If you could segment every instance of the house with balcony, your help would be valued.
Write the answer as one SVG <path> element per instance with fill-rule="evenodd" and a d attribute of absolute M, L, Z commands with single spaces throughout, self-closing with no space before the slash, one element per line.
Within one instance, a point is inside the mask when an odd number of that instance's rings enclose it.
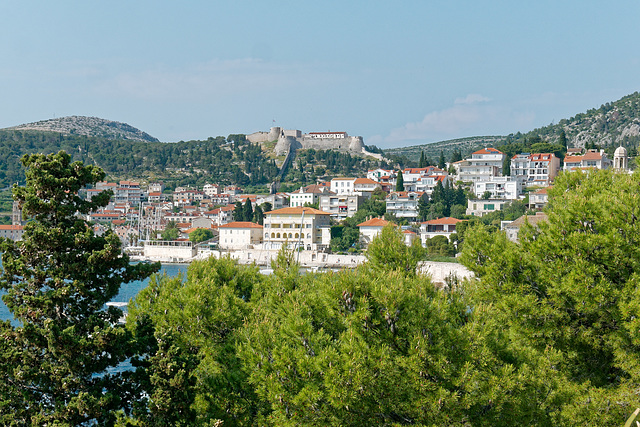
<path fill-rule="evenodd" d="M 383 187 L 379 183 L 375 181 L 368 178 L 356 178 L 354 182 L 354 194 L 364 197 L 364 199 L 368 199 L 372 196 L 373 192 L 377 189 L 381 189 Z"/>
<path fill-rule="evenodd" d="M 494 176 L 485 181 L 475 181 L 473 184 L 473 191 L 477 198 L 482 198 L 486 192 L 490 192 L 490 199 L 501 199 L 516 200 L 523 194 L 524 188 L 524 182 L 509 176 L 504 177 L 500 176 Z"/>
<path fill-rule="evenodd" d="M 359 229 L 361 237 L 361 241 L 367 246 L 374 238 L 380 234 L 384 226 L 392 223 L 381 218 L 370 218 L 370 219 L 357 225 Z"/>
<path fill-rule="evenodd" d="M 322 250 L 329 247 L 331 237 L 330 228 L 330 213 L 309 207 L 288 207 L 265 213 L 263 234 L 264 249 L 280 249 L 285 242 L 292 249 L 299 247 L 306 250 Z"/>
<path fill-rule="evenodd" d="M 353 216 L 365 200 L 365 197 L 355 194 L 335 194 L 332 192 L 320 196 L 319 206 L 320 210 L 330 214 L 333 219 L 340 221 Z"/>
<path fill-rule="evenodd" d="M 546 187 L 548 188 L 543 188 L 529 194 L 529 208 L 533 209 L 540 210 L 544 208 L 548 202 L 548 195 L 547 190 L 551 187 Z"/>
<path fill-rule="evenodd" d="M 512 156 L 510 169 L 511 177 L 523 183 L 526 187 L 539 186 L 547 187 L 551 184 L 558 173 L 560 169 L 560 160 L 552 153 L 523 153 Z"/>
<path fill-rule="evenodd" d="M 444 236 L 449 239 L 452 234 L 456 233 L 456 226 L 461 222 L 466 221 L 449 217 L 445 217 L 427 221 L 421 223 L 420 230 L 420 235 L 423 246 L 426 246 L 426 240 L 438 236 Z"/>
<path fill-rule="evenodd" d="M 506 155 L 495 148 L 488 147 L 472 153 L 471 158 L 460 161 L 455 163 L 455 167 L 458 172 L 458 180 L 466 182 L 484 181 L 488 181 L 490 177 L 502 176 L 502 167 Z"/>
<path fill-rule="evenodd" d="M 398 218 L 406 219 L 409 221 L 417 221 L 419 216 L 418 205 L 420 201 L 427 202 L 428 200 L 428 196 L 425 192 L 404 191 L 400 192 L 391 192 L 386 199 L 386 212 L 393 214 Z"/>
<path fill-rule="evenodd" d="M 502 210 L 505 204 L 509 203 L 513 200 L 501 199 L 469 199 L 466 214 L 476 216 L 483 216 L 486 214 L 491 213 L 495 211 Z"/>

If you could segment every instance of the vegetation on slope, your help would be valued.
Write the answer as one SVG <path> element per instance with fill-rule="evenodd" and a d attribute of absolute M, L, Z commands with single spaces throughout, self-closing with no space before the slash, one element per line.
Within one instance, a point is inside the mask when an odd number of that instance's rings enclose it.
<path fill-rule="evenodd" d="M 406 157 L 410 161 L 418 161 L 423 151 L 429 159 L 436 159 L 442 151 L 448 160 L 457 149 L 466 157 L 472 152 L 483 147 L 494 147 L 498 148 L 513 144 L 531 145 L 540 142 L 567 147 L 598 148 L 609 149 L 611 155 L 616 147 L 623 146 L 634 156 L 640 143 L 640 93 L 636 92 L 613 102 L 604 104 L 599 108 L 594 108 L 568 119 L 563 119 L 556 124 L 552 124 L 524 133 L 519 132 L 504 136 L 492 136 L 464 138 L 414 146 L 384 150 L 385 155 Z"/>

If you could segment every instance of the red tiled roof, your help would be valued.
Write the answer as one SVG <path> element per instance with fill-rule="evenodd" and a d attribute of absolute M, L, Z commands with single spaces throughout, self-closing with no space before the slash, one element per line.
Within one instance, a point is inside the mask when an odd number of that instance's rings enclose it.
<path fill-rule="evenodd" d="M 355 180 L 355 184 L 378 184 L 377 182 L 372 180 L 368 178 L 358 178 Z"/>
<path fill-rule="evenodd" d="M 288 207 L 272 211 L 266 212 L 265 211 L 265 215 L 277 214 L 300 215 L 304 212 L 305 214 L 320 215 L 330 215 L 330 213 L 309 207 Z"/>
<path fill-rule="evenodd" d="M 472 154 L 505 154 L 494 148 L 489 147 L 477 151 Z"/>
<path fill-rule="evenodd" d="M 24 226 L 20 225 L 0 225 L 0 230 L 22 230 Z"/>
<path fill-rule="evenodd" d="M 373 218 L 369 220 L 364 222 L 357 225 L 359 227 L 383 227 L 392 222 L 390 222 L 380 218 Z"/>
<path fill-rule="evenodd" d="M 459 219 L 448 217 L 443 217 L 445 218 L 440 218 L 428 221 L 422 222 L 422 224 L 433 225 L 458 224 L 457 223 L 464 221 Z"/>
<path fill-rule="evenodd" d="M 221 225 L 220 224 L 219 228 L 263 228 L 263 226 L 252 222 L 240 221 L 235 221 L 227 224 Z"/>

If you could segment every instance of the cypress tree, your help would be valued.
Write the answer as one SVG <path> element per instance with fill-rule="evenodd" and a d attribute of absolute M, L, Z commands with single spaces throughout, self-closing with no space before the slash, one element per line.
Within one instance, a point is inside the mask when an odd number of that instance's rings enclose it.
<path fill-rule="evenodd" d="M 398 171 L 396 185 L 396 191 L 404 191 L 404 183 L 403 178 L 402 171 Z"/>

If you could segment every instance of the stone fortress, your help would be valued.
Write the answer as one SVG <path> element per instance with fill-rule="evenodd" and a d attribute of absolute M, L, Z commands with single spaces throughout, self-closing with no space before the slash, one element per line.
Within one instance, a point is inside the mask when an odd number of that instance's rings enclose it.
<path fill-rule="evenodd" d="M 269 132 L 257 132 L 246 136 L 248 140 L 253 143 L 260 143 L 273 141 L 277 141 L 275 148 L 275 155 L 286 155 L 299 149 L 310 149 L 323 150 L 330 149 L 342 152 L 347 152 L 351 154 L 371 156 L 381 160 L 383 159 L 380 154 L 372 153 L 366 151 L 362 136 L 350 136 L 345 132 L 311 132 L 303 135 L 300 130 L 285 130 L 280 127 L 272 127 Z"/>

